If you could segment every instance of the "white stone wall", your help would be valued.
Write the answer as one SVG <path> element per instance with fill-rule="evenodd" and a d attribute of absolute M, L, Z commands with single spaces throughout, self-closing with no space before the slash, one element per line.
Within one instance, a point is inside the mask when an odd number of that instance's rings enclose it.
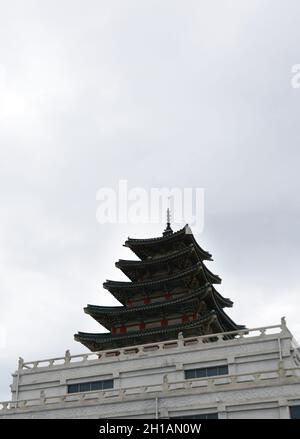
<path fill-rule="evenodd" d="M 221 334 L 217 342 L 207 343 L 207 337 L 196 337 L 153 344 L 91 354 L 60 358 L 28 363 L 21 361 L 17 372 L 13 375 L 12 394 L 12 402 L 2 404 L 0 411 L 0 418 L 65 418 L 101 418 L 106 417 L 143 418 L 168 417 L 218 412 L 220 418 L 289 418 L 289 405 L 300 405 L 300 377 L 299 354 L 291 335 L 283 320 L 281 325 L 249 331 L 240 331 L 234 339 L 224 340 Z M 67 384 L 114 378 L 114 388 L 104 391 L 67 394 Z M 184 374 L 184 369 L 207 367 L 228 364 L 230 375 L 186 380 Z"/>

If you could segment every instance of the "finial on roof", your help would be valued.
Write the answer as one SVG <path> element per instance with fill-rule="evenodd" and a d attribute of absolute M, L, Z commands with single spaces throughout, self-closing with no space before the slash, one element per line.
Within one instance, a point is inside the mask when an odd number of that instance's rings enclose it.
<path fill-rule="evenodd" d="M 171 219 L 170 208 L 167 208 L 167 224 L 166 228 L 163 233 L 163 236 L 165 236 L 173 233 L 173 231 L 171 227 Z"/>

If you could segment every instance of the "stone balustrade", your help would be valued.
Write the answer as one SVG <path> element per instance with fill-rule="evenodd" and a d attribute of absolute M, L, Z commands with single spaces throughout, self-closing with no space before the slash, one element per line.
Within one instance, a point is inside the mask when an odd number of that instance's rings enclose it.
<path fill-rule="evenodd" d="M 144 386 L 139 386 L 117 389 L 102 390 L 77 393 L 66 394 L 59 396 L 47 396 L 43 394 L 43 397 L 15 402 L 10 401 L 0 402 L 0 412 L 16 409 L 26 409 L 51 404 L 66 404 L 87 401 L 104 402 L 114 399 L 121 400 L 139 395 L 152 394 L 154 397 L 161 392 L 165 393 L 185 391 L 192 391 L 197 388 L 197 392 L 202 391 L 206 392 L 210 391 L 214 392 L 229 385 L 234 386 L 239 386 L 252 382 L 257 384 L 261 383 L 262 385 L 268 380 L 274 380 L 287 379 L 300 376 L 299 368 L 295 367 L 286 369 L 280 368 L 259 372 L 217 376 L 213 377 L 196 378 L 182 381 L 169 382 L 165 379 L 163 383 Z"/>
<path fill-rule="evenodd" d="M 276 325 L 236 331 L 194 337 L 184 338 L 180 336 L 175 340 L 135 346 L 118 349 L 81 354 L 71 355 L 67 350 L 64 357 L 60 357 L 36 361 L 26 362 L 21 358 L 19 360 L 19 371 L 24 369 L 50 368 L 79 363 L 77 362 L 98 361 L 108 358 L 117 360 L 121 357 L 144 354 L 148 352 L 152 352 L 180 347 L 180 348 L 195 345 L 199 347 L 203 344 L 206 348 L 208 343 L 219 343 L 238 342 L 242 339 L 251 337 L 264 336 L 274 334 L 274 330 L 277 330 L 278 336 L 286 327 L 283 322 L 281 325 Z"/>

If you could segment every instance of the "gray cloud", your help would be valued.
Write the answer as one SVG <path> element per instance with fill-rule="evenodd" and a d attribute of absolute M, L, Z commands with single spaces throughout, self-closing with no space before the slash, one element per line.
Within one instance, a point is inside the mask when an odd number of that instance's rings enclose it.
<path fill-rule="evenodd" d="M 130 252 L 121 246 L 127 236 L 149 236 L 161 234 L 161 226 L 110 225 L 100 226 L 96 221 L 96 193 L 99 187 L 116 186 L 120 178 L 127 178 L 131 187 L 205 187 L 205 230 L 197 240 L 213 254 L 215 261 L 208 266 L 224 279 L 219 292 L 235 301 L 235 307 L 228 312 L 234 319 L 251 327 L 277 323 L 282 315 L 286 315 L 289 328 L 300 339 L 298 281 L 299 251 L 299 120 L 300 91 L 291 87 L 291 65 L 299 63 L 299 2 L 289 0 L 284 10 L 280 1 L 140 1 L 45 1 L 13 1 L 1 6 L 0 23 L 0 99 L 0 179 L 1 191 L 0 220 L 0 325 L 6 328 L 7 342 L 5 349 L 0 349 L 1 365 L 0 399 L 9 398 L 9 380 L 19 355 L 28 360 L 61 355 L 69 347 L 73 353 L 83 350 L 72 338 L 77 330 L 96 331 L 100 328 L 81 310 L 86 303 L 116 303 L 100 285 L 107 278 L 118 279 L 122 277 L 113 266 L 116 258 L 130 258 Z"/>

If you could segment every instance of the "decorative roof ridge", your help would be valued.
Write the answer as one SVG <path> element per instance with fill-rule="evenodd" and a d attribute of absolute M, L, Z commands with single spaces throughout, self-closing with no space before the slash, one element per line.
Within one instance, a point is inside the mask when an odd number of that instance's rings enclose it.
<path fill-rule="evenodd" d="M 175 259 L 185 254 L 187 254 L 191 253 L 196 250 L 193 243 L 190 243 L 186 248 L 175 251 L 159 257 L 155 258 L 148 259 L 142 260 L 129 260 L 119 259 L 115 264 L 115 265 L 118 269 L 120 266 L 135 266 L 154 265 L 171 259 Z"/>
<path fill-rule="evenodd" d="M 175 274 L 167 277 L 161 278 L 140 282 L 117 281 L 109 280 L 103 283 L 103 287 L 107 290 L 109 286 L 113 287 L 113 286 L 117 287 L 134 289 L 135 288 L 163 283 L 172 280 L 177 279 L 194 272 L 204 270 L 201 260 L 194 265 Z"/>
<path fill-rule="evenodd" d="M 208 293 L 210 288 L 212 292 L 212 287 L 210 283 L 204 284 L 204 286 L 194 290 L 186 295 L 184 294 L 177 298 L 171 299 L 167 301 L 158 302 L 145 305 L 141 305 L 129 307 L 121 306 L 102 306 L 92 305 L 88 304 L 84 309 L 87 314 L 91 314 L 87 310 L 95 311 L 104 312 L 111 314 L 117 313 L 118 311 L 124 313 L 140 311 L 140 310 L 158 308 L 168 306 L 177 303 L 185 302 L 197 296 L 201 293 L 204 292 Z"/>

